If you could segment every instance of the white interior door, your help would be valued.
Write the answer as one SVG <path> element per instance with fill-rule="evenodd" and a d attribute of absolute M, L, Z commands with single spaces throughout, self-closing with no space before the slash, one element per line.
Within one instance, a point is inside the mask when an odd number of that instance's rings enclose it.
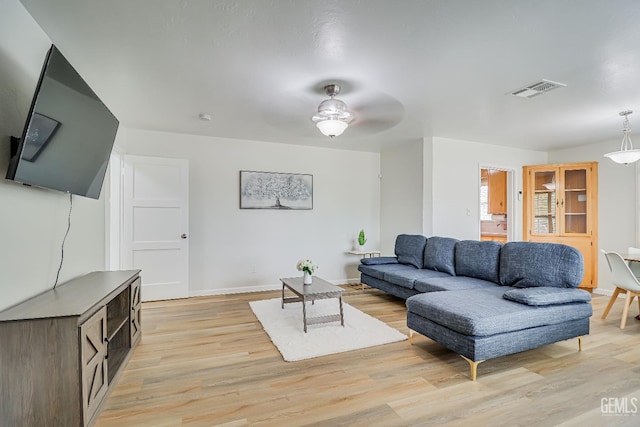
<path fill-rule="evenodd" d="M 188 161 L 183 159 L 175 159 L 124 155 L 123 210 L 123 268 L 142 269 L 142 300 L 147 301 L 188 297 Z"/>

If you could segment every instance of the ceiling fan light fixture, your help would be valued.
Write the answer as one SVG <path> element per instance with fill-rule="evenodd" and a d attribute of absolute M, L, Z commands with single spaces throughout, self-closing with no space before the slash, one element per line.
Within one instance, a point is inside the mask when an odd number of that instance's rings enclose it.
<path fill-rule="evenodd" d="M 347 122 L 341 120 L 331 119 L 327 119 L 316 122 L 317 127 L 323 135 L 331 137 L 339 136 L 346 130 L 348 126 Z"/>
<path fill-rule="evenodd" d="M 611 152 L 603 155 L 616 163 L 627 165 L 640 160 L 640 149 L 633 149 L 632 142 L 630 136 L 630 127 L 628 117 L 634 111 L 629 110 L 618 113 L 619 115 L 624 117 L 623 126 L 623 137 L 620 149 L 619 151 Z"/>
<path fill-rule="evenodd" d="M 341 135 L 347 128 L 350 122 L 354 119 L 354 115 L 348 111 L 345 103 L 335 97 L 340 91 L 340 86 L 335 84 L 331 84 L 324 87 L 325 93 L 331 98 L 322 101 L 318 107 L 318 112 L 312 116 L 312 120 L 323 134 L 332 138 Z"/>

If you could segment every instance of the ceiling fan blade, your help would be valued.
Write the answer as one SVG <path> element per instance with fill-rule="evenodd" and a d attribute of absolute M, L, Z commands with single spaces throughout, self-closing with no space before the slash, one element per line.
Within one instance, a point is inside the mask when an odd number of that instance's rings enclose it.
<path fill-rule="evenodd" d="M 302 94 L 294 92 L 286 92 L 278 95 L 274 98 L 263 101 L 261 110 L 263 119 L 268 123 L 278 128 L 288 131 L 288 132 L 297 127 L 304 128 L 308 125 L 313 129 L 313 124 L 310 119 L 312 115 L 317 109 L 312 96 Z"/>
<path fill-rule="evenodd" d="M 380 93 L 368 96 L 349 106 L 351 109 L 364 117 L 371 118 L 379 118 L 381 119 L 388 118 L 392 120 L 400 118 L 404 115 L 404 106 L 396 99 L 385 94 Z"/>
<path fill-rule="evenodd" d="M 374 134 L 382 132 L 392 128 L 400 122 L 397 120 L 375 119 L 363 119 L 355 122 L 348 128 L 349 135 L 356 136 L 365 136 Z"/>

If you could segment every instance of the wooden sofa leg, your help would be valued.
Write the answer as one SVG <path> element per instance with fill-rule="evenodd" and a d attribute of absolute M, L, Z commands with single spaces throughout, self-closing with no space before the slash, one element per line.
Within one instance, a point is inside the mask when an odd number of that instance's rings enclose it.
<path fill-rule="evenodd" d="M 460 355 L 461 357 L 469 363 L 470 367 L 470 376 L 472 381 L 476 381 L 477 373 L 477 366 L 485 360 L 475 361 L 473 361 L 469 359 L 464 356 Z"/>
<path fill-rule="evenodd" d="M 578 339 L 579 351 L 581 352 L 583 347 L 582 344 L 582 336 L 579 336 Z"/>
<path fill-rule="evenodd" d="M 410 329 L 409 332 L 409 344 L 412 345 L 413 345 L 413 339 L 414 331 Z"/>

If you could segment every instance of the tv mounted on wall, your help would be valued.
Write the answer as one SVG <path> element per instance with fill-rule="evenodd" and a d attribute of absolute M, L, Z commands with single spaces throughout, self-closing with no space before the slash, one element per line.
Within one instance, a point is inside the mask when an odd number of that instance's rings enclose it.
<path fill-rule="evenodd" d="M 35 92 L 22 136 L 19 140 L 12 138 L 12 154 L 6 178 L 27 185 L 57 190 L 95 199 L 99 198 L 119 122 L 60 52 L 53 44 L 47 54 Z"/>

